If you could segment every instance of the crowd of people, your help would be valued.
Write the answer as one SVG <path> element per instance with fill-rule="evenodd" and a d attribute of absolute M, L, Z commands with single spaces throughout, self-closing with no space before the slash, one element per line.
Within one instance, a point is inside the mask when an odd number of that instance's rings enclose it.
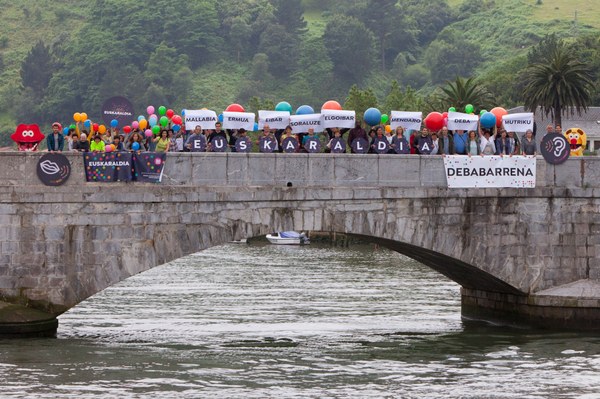
<path fill-rule="evenodd" d="M 443 155 L 537 155 L 537 146 L 534 132 L 530 129 L 521 137 L 516 133 L 508 131 L 502 127 L 490 129 L 479 128 L 478 131 L 451 131 L 445 127 L 438 131 L 431 131 L 424 126 L 421 130 L 406 131 L 400 126 L 393 131 L 387 126 L 381 125 L 372 127 L 367 131 L 362 122 L 357 122 L 353 129 L 328 128 L 322 133 L 317 133 L 311 128 L 305 133 L 293 134 L 290 126 L 280 130 L 274 130 L 265 124 L 259 139 L 270 138 L 276 143 L 269 151 L 283 152 L 283 141 L 290 138 L 296 141 L 293 152 L 315 152 L 313 148 L 308 148 L 307 141 L 316 139 L 323 143 L 321 152 L 346 152 L 357 153 Z M 80 128 L 79 123 L 63 137 L 60 123 L 53 123 L 53 133 L 47 136 L 48 151 L 75 151 L 82 152 L 129 151 L 177 152 L 200 151 L 212 152 L 217 150 L 215 145 L 217 138 L 221 138 L 219 144 L 226 143 L 226 148 L 219 148 L 219 152 L 228 151 L 236 152 L 236 142 L 241 139 L 248 140 L 246 129 L 231 130 L 222 129 L 221 123 L 217 123 L 214 129 L 203 129 L 199 124 L 191 132 L 184 129 L 177 131 L 168 126 L 160 130 L 159 134 L 147 137 L 141 129 L 133 129 L 127 134 L 116 128 L 107 129 L 104 133 L 92 132 Z M 545 131 L 562 133 L 561 127 L 549 125 Z M 205 145 L 192 147 L 192 143 L 199 138 Z M 258 139 L 254 144 L 259 144 Z"/>

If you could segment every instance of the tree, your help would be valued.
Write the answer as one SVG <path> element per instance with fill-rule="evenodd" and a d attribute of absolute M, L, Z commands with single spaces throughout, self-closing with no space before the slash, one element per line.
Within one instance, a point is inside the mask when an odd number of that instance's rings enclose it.
<path fill-rule="evenodd" d="M 390 111 L 395 110 L 417 111 L 423 109 L 423 98 L 417 94 L 417 92 L 408 85 L 404 91 L 395 79 L 391 85 L 390 90 L 384 102 L 383 108 L 383 112 L 389 113 Z"/>
<path fill-rule="evenodd" d="M 425 62 L 430 68 L 433 83 L 440 83 L 458 76 L 466 77 L 471 76 L 476 68 L 482 60 L 480 46 L 465 39 L 463 33 L 447 27 L 429 46 L 425 52 L 424 56 Z"/>
<path fill-rule="evenodd" d="M 355 110 L 356 112 L 356 116 L 357 120 L 363 118 L 364 112 L 367 109 L 373 107 L 378 107 L 378 101 L 372 89 L 368 88 L 364 90 L 360 90 L 355 84 L 350 89 L 347 97 L 344 104 L 344 109 Z"/>
<path fill-rule="evenodd" d="M 418 32 L 416 38 L 420 46 L 424 46 L 433 41 L 441 30 L 445 27 L 453 23 L 455 19 L 452 9 L 448 4 L 446 0 L 428 0 L 426 7 L 421 0 L 400 0 L 399 7 L 404 14 L 410 15 L 415 22 L 415 28 Z"/>
<path fill-rule="evenodd" d="M 307 27 L 307 23 L 304 18 L 304 9 L 301 0 L 272 0 L 275 10 L 274 16 L 277 23 L 283 26 L 291 33 L 295 36 L 299 36 L 304 34 L 308 31 Z"/>
<path fill-rule="evenodd" d="M 296 66 L 297 58 L 297 45 L 298 41 L 291 32 L 288 31 L 285 26 L 278 24 L 270 24 L 261 35 L 259 48 L 259 52 L 267 55 L 269 60 L 269 71 L 277 77 L 286 78 L 292 73 Z"/>
<path fill-rule="evenodd" d="M 473 77 L 466 79 L 458 77 L 453 82 L 448 81 L 446 86 L 440 88 L 441 92 L 434 100 L 434 108 L 441 109 L 446 109 L 449 107 L 455 107 L 459 110 L 464 109 L 467 104 L 473 105 L 476 110 L 486 109 L 490 109 L 494 100 L 491 94 L 485 87 L 477 82 Z"/>
<path fill-rule="evenodd" d="M 54 66 L 49 46 L 46 46 L 42 41 L 38 41 L 32 48 L 21 64 L 20 74 L 23 86 L 32 89 L 36 96 L 43 97 L 52 77 Z"/>
<path fill-rule="evenodd" d="M 525 108 L 533 112 L 540 107 L 547 117 L 551 113 L 555 125 L 562 125 L 561 117 L 564 111 L 569 111 L 571 115 L 585 111 L 591 102 L 591 91 L 594 85 L 591 73 L 587 65 L 578 60 L 571 47 L 567 46 L 563 41 L 557 41 L 547 52 L 542 54 L 542 58 L 537 62 L 529 64 L 523 75 L 525 86 L 523 93 Z"/>

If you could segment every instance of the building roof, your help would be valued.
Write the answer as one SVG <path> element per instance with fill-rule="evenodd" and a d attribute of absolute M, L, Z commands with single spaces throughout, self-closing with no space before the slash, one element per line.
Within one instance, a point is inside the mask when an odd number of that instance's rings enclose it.
<path fill-rule="evenodd" d="M 575 110 L 573 115 L 568 111 L 562 113 L 562 129 L 565 131 L 571 128 L 581 128 L 587 135 L 595 138 L 600 137 L 600 107 L 588 107 L 587 112 L 583 112 L 579 116 Z M 539 107 L 535 112 L 534 117 L 537 129 L 536 136 L 540 133 L 539 136 L 541 136 L 545 130 L 547 125 L 552 124 L 551 114 L 547 118 Z M 509 113 L 520 113 L 525 112 L 523 105 L 515 108 L 508 110 Z"/>

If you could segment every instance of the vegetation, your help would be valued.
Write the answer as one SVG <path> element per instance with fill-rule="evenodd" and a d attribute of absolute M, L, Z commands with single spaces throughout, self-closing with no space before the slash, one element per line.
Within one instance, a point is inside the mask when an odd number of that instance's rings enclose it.
<path fill-rule="evenodd" d="M 576 101 L 586 105 L 600 101 L 597 82 L 600 77 L 600 8 L 591 6 L 589 0 L 439 0 L 347 0 L 342 8 L 333 0 L 157 0 L 150 5 L 134 0 L 71 0 L 57 3 L 47 0 L 0 1 L 4 13 L 0 31 L 0 146 L 9 143 L 8 134 L 18 122 L 35 122 L 46 126 L 54 120 L 69 121 L 72 113 L 85 110 L 92 119 L 99 119 L 101 102 L 111 95 L 124 95 L 141 111 L 150 103 L 174 108 L 209 107 L 219 111 L 235 101 L 249 108 L 270 107 L 283 99 L 295 105 L 308 104 L 317 109 L 327 99 L 335 99 L 362 112 L 365 105 L 382 107 L 382 112 L 398 109 L 441 110 L 450 105 L 460 108 L 465 101 L 488 108 L 499 104 L 507 108 L 524 103 L 525 74 L 531 78 L 534 64 L 550 55 L 546 34 L 555 33 L 569 49 L 567 65 L 587 65 L 583 83 L 588 97 Z"/>

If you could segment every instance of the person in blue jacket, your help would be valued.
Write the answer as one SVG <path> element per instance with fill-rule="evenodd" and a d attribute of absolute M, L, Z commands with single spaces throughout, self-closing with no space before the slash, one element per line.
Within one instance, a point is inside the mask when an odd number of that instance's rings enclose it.
<path fill-rule="evenodd" d="M 52 125 L 52 134 L 49 134 L 46 139 L 47 144 L 47 148 L 49 152 L 62 152 L 64 147 L 64 138 L 62 132 L 62 127 L 60 123 L 54 122 Z"/>

